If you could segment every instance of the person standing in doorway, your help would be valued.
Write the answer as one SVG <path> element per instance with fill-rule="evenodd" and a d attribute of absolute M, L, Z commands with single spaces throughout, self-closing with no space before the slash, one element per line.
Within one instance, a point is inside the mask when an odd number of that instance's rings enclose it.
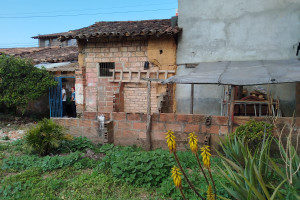
<path fill-rule="evenodd" d="M 62 85 L 62 109 L 63 107 L 62 117 L 66 116 L 66 98 L 67 100 L 66 94 L 65 85 Z"/>
<path fill-rule="evenodd" d="M 72 117 L 76 118 L 76 107 L 75 100 L 76 102 L 75 93 L 75 87 L 72 87 L 71 92 L 72 90 L 71 101 L 72 113 Z"/>

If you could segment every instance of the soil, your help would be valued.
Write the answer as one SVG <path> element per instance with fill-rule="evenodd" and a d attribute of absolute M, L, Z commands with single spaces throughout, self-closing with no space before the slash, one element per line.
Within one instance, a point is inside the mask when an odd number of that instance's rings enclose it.
<path fill-rule="evenodd" d="M 28 129 L 29 129 L 34 126 L 35 126 L 36 123 L 37 122 L 27 117 L 16 117 L 8 115 L 0 114 L 0 143 L 14 141 L 18 139 L 21 139 Z"/>

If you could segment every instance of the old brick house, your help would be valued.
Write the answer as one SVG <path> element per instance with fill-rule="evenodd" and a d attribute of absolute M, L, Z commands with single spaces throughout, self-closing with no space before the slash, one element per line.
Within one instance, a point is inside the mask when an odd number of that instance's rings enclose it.
<path fill-rule="evenodd" d="M 91 26 L 76 30 L 71 31 L 61 36 L 61 40 L 77 39 L 79 50 L 79 68 L 76 73 L 77 111 L 82 114 L 84 118 L 95 119 L 100 113 L 105 114 L 109 114 L 113 112 L 136 112 L 145 113 L 147 109 L 146 99 L 147 95 L 147 82 L 142 78 L 164 79 L 175 74 L 176 66 L 176 37 L 180 30 L 177 26 L 172 26 L 170 18 L 160 20 L 130 21 L 106 22 L 98 22 Z M 159 112 L 163 109 L 163 105 L 167 98 L 168 94 L 173 89 L 167 90 L 167 87 L 152 81 L 151 90 L 151 104 L 152 112 Z"/>

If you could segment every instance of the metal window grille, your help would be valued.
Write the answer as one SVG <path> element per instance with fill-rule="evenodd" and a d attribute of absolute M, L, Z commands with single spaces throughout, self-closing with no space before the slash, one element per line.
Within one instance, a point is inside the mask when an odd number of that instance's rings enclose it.
<path fill-rule="evenodd" d="M 99 66 L 100 77 L 110 77 L 114 74 L 108 70 L 113 69 L 115 69 L 115 63 L 113 62 L 102 62 L 104 63 L 99 63 L 100 68 Z"/>

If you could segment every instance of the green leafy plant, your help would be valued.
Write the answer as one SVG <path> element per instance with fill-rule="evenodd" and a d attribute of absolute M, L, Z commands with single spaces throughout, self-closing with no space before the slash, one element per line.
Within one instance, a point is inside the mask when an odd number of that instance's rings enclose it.
<path fill-rule="evenodd" d="M 24 114 L 26 108 L 30 100 L 34 100 L 45 94 L 48 90 L 48 88 L 57 85 L 57 83 L 49 73 L 44 69 L 40 69 L 34 66 L 30 60 L 9 56 L 4 54 L 0 56 L 0 103 L 11 109 L 15 111 L 20 110 Z"/>
<path fill-rule="evenodd" d="M 257 145 L 261 143 L 264 137 L 265 134 L 267 137 L 272 135 L 272 133 L 274 126 L 268 123 L 261 121 L 251 120 L 246 123 L 247 124 L 241 125 L 239 126 L 234 133 L 231 134 L 231 136 L 236 136 L 241 139 L 245 141 L 243 142 L 250 147 L 255 149 L 257 146 Z"/>
<path fill-rule="evenodd" d="M 80 161 L 85 158 L 83 158 L 80 152 L 76 152 L 65 156 L 61 156 L 57 155 L 55 156 L 51 156 L 39 157 L 35 155 L 11 156 L 9 158 L 3 159 L 1 169 L 6 170 L 15 171 L 30 170 L 28 169 L 38 168 L 45 172 L 46 171 L 50 171 L 68 166 L 72 166 L 76 163 L 81 162 L 82 166 L 81 168 L 84 168 L 86 160 L 83 162 Z"/>
<path fill-rule="evenodd" d="M 248 146 L 244 145 L 244 141 L 237 137 L 228 137 L 221 143 L 221 147 L 225 155 L 222 155 L 219 151 L 218 153 L 222 160 L 222 166 L 219 167 L 219 174 L 226 178 L 231 188 L 223 184 L 223 187 L 226 189 L 233 199 L 269 200 L 280 199 L 286 199 L 293 200 L 299 199 L 299 196 L 296 191 L 300 189 L 300 185 L 299 181 L 300 175 L 299 171 L 300 165 L 300 160 L 297 154 L 297 147 L 296 149 L 292 146 L 291 137 L 293 131 L 292 127 L 289 136 L 288 135 L 286 145 L 282 144 L 281 135 L 278 139 L 271 137 L 264 137 L 261 145 L 257 146 L 256 151 L 250 151 Z M 273 140 L 277 142 L 281 156 L 281 159 L 276 159 L 277 164 L 270 154 L 270 147 Z M 296 137 L 298 142 L 299 133 Z M 222 197 L 221 197 L 223 199 L 227 199 Z"/>
<path fill-rule="evenodd" d="M 106 155 L 102 160 L 97 169 L 101 171 L 105 170 L 110 169 L 111 174 L 115 177 L 121 178 L 124 181 L 133 184 L 137 185 L 150 186 L 158 186 L 163 180 L 169 176 L 169 172 L 174 163 L 172 158 L 166 151 L 158 149 L 158 150 L 146 152 L 137 151 L 131 147 L 115 147 L 112 149 L 108 146 L 104 145 L 102 148 L 106 154 Z"/>
<path fill-rule="evenodd" d="M 75 137 L 71 140 L 64 140 L 62 141 L 58 150 L 60 152 L 65 153 L 79 151 L 85 151 L 87 149 L 93 149 L 94 147 L 93 143 L 86 137 L 78 136 L 80 137 Z"/>
<path fill-rule="evenodd" d="M 37 126 L 32 128 L 26 133 L 24 138 L 25 140 L 26 145 L 33 149 L 36 152 L 41 156 L 43 156 L 47 155 L 56 151 L 62 141 L 67 139 L 69 137 L 64 133 L 64 129 L 62 126 L 58 125 L 53 121 L 45 118 L 37 124 Z"/>

